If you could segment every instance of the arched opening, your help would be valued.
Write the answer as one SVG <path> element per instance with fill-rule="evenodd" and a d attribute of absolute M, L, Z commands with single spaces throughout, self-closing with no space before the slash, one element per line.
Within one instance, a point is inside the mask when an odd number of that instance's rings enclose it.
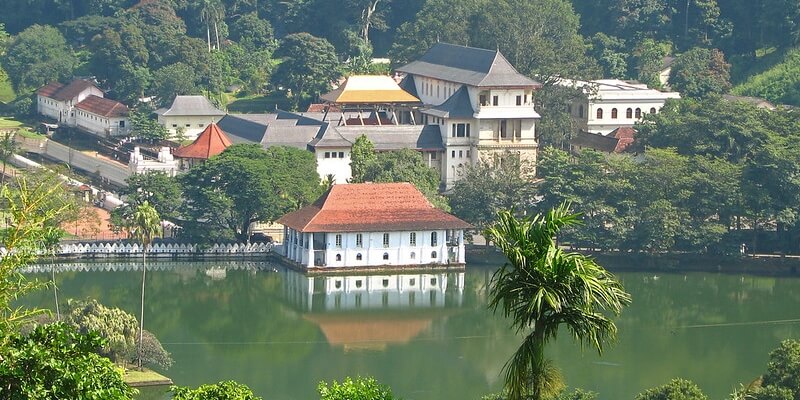
<path fill-rule="evenodd" d="M 357 253 L 356 258 L 357 261 L 361 261 L 362 259 L 362 255 L 361 253 Z"/>
<path fill-rule="evenodd" d="M 603 110 L 602 108 L 598 108 L 596 112 L 596 118 L 598 119 L 602 119 L 603 117 Z"/>
<path fill-rule="evenodd" d="M 633 110 L 630 108 L 629 107 L 626 111 L 626 118 L 630 119 L 631 118 L 633 117 Z"/>
<path fill-rule="evenodd" d="M 340 254 L 336 254 L 335 258 L 337 262 L 343 261 L 342 260 L 342 255 Z"/>
<path fill-rule="evenodd" d="M 656 108 L 650 108 L 649 113 L 651 114 L 655 114 L 656 112 Z"/>
<path fill-rule="evenodd" d="M 432 259 L 436 259 L 437 257 L 437 253 L 436 251 L 432 251 L 431 253 L 431 257 Z"/>
<path fill-rule="evenodd" d="M 388 252 L 385 252 L 383 255 L 383 260 L 389 260 L 389 256 Z"/>
<path fill-rule="evenodd" d="M 615 108 L 614 107 L 611 111 L 611 118 L 613 119 L 617 119 L 618 117 L 618 110 Z"/>
<path fill-rule="evenodd" d="M 636 108 L 635 113 L 635 118 L 640 119 L 642 115 L 641 110 L 640 108 Z"/>

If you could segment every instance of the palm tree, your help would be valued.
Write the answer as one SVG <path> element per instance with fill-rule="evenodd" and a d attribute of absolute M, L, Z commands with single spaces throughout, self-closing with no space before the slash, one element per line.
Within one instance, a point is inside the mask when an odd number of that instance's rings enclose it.
<path fill-rule="evenodd" d="M 501 309 L 505 317 L 512 317 L 511 325 L 518 333 L 527 332 L 523 342 L 504 367 L 505 385 L 509 400 L 528 398 L 539 400 L 552 391 L 554 380 L 554 369 L 544 357 L 544 348 L 548 341 L 556 338 L 559 326 L 564 325 L 579 342 L 593 346 L 602 354 L 604 343 L 616 337 L 616 325 L 602 311 L 610 311 L 617 316 L 623 307 L 631 303 L 631 298 L 614 276 L 584 254 L 563 252 L 554 240 L 561 228 L 579 223 L 578 214 L 572 214 L 567 205 L 562 205 L 544 215 L 538 214 L 533 217 L 517 218 L 509 211 L 500 212 L 498 221 L 484 233 L 507 256 L 508 262 L 492 275 L 489 306 L 494 311 Z"/>
<path fill-rule="evenodd" d="M 142 347 L 144 319 L 145 282 L 146 274 L 146 254 L 154 238 L 160 236 L 161 232 L 161 219 L 156 209 L 151 206 L 148 201 L 145 201 L 133 210 L 129 224 L 129 233 L 131 238 L 142 245 L 143 268 L 142 275 L 142 281 L 139 338 L 137 349 L 137 365 L 141 370 L 142 364 Z"/>

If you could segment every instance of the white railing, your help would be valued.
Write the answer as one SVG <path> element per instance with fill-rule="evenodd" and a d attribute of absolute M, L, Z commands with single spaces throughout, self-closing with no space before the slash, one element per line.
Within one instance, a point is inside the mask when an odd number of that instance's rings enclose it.
<path fill-rule="evenodd" d="M 151 257 L 167 257 L 180 256 L 190 257 L 197 256 L 249 256 L 264 255 L 272 251 L 273 244 L 269 243 L 239 243 L 215 244 L 208 246 L 200 246 L 196 244 L 176 243 L 156 243 L 148 247 L 147 254 Z M 141 244 L 126 242 L 93 242 L 89 243 L 71 243 L 61 244 L 56 252 L 56 256 L 82 258 L 141 255 L 143 251 Z"/>

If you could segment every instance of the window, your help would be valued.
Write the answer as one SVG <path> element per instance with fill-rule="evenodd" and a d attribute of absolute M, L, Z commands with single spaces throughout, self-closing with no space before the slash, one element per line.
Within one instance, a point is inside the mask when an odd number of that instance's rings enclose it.
<path fill-rule="evenodd" d="M 507 138 L 507 122 L 506 120 L 502 120 L 499 123 L 500 138 Z"/>
<path fill-rule="evenodd" d="M 206 125 L 204 124 L 200 123 L 202 124 L 198 124 L 198 127 L 203 127 Z"/>
<path fill-rule="evenodd" d="M 437 84 L 436 89 L 436 96 L 439 97 L 440 97 L 440 85 Z"/>
<path fill-rule="evenodd" d="M 335 245 L 337 248 L 341 248 L 342 246 L 342 235 L 340 234 L 336 234 L 335 237 Z"/>
<path fill-rule="evenodd" d="M 453 129 L 452 137 L 469 137 L 469 132 L 470 124 L 461 123 L 452 125 Z"/>
<path fill-rule="evenodd" d="M 413 287 L 413 285 L 414 287 L 416 282 L 415 278 L 411 278 L 409 281 L 409 286 Z"/>
<path fill-rule="evenodd" d="M 389 256 L 388 252 L 385 252 L 383 255 L 383 260 L 389 260 Z"/>
<path fill-rule="evenodd" d="M 612 108 L 611 113 L 611 118 L 613 119 L 617 119 L 618 115 L 618 111 L 617 108 Z"/>
<path fill-rule="evenodd" d="M 430 241 L 430 245 L 433 246 L 437 246 L 438 242 L 437 232 L 431 232 Z"/>
<path fill-rule="evenodd" d="M 324 158 L 330 158 L 330 152 L 325 152 L 324 154 Z"/>
<path fill-rule="evenodd" d="M 630 119 L 631 118 L 633 117 L 633 112 L 631 108 L 627 108 L 626 113 L 626 118 Z"/>
<path fill-rule="evenodd" d="M 528 96 L 526 93 L 523 97 L 523 103 L 526 104 L 528 103 Z"/>
<path fill-rule="evenodd" d="M 340 158 L 344 158 L 345 153 L 344 152 L 340 152 L 338 153 L 339 157 Z"/>
<path fill-rule="evenodd" d="M 191 126 L 191 124 L 187 124 L 189 123 L 185 124 L 185 125 L 187 128 Z"/>
<path fill-rule="evenodd" d="M 120 128 L 124 128 L 125 126 L 125 122 L 126 121 L 123 120 L 119 121 L 119 126 Z"/>
<path fill-rule="evenodd" d="M 649 112 L 650 114 L 654 114 L 656 113 L 656 109 L 654 108 L 650 108 Z"/>
<path fill-rule="evenodd" d="M 636 108 L 635 112 L 635 116 L 637 119 L 641 118 L 642 115 L 641 110 L 640 108 Z"/>
<path fill-rule="evenodd" d="M 356 247 L 358 248 L 362 248 L 363 246 L 363 234 L 359 233 L 357 234 L 356 235 Z"/>
<path fill-rule="evenodd" d="M 459 158 L 463 158 L 463 150 L 459 150 L 458 152 L 459 154 Z"/>
<path fill-rule="evenodd" d="M 388 248 L 389 246 L 389 233 L 384 233 L 383 236 L 383 247 Z"/>
<path fill-rule="evenodd" d="M 437 253 L 436 251 L 432 251 L 431 253 L 431 257 L 432 259 L 436 259 L 437 257 Z"/>
<path fill-rule="evenodd" d="M 431 161 L 432 160 L 436 160 L 437 158 L 437 154 L 436 152 L 432 152 L 430 156 Z"/>
<path fill-rule="evenodd" d="M 603 117 L 603 110 L 602 108 L 598 108 L 596 112 L 596 118 L 598 119 L 602 119 Z"/>
<path fill-rule="evenodd" d="M 389 280 L 387 279 L 383 279 L 382 282 L 382 286 L 385 288 L 387 288 L 389 284 Z"/>
<path fill-rule="evenodd" d="M 361 261 L 363 257 L 362 258 L 362 253 L 357 253 L 356 258 L 357 261 Z"/>
<path fill-rule="evenodd" d="M 521 106 L 522 104 L 522 96 L 517 95 L 516 98 L 516 104 L 517 106 Z"/>
<path fill-rule="evenodd" d="M 486 106 L 488 105 L 487 96 L 486 94 L 480 94 L 479 97 L 479 102 L 481 106 Z"/>
<path fill-rule="evenodd" d="M 342 285 L 342 282 L 340 280 L 336 280 L 334 284 L 334 285 L 336 289 L 340 289 Z"/>
<path fill-rule="evenodd" d="M 430 280 L 430 284 L 431 286 L 435 286 L 437 283 L 437 279 L 435 278 L 431 278 Z"/>
<path fill-rule="evenodd" d="M 493 96 L 492 101 L 494 106 L 498 106 L 499 102 L 499 97 L 497 96 Z"/>
<path fill-rule="evenodd" d="M 356 288 L 361 288 L 363 284 L 362 281 L 363 280 L 356 280 L 355 284 Z"/>
<path fill-rule="evenodd" d="M 466 157 L 469 158 L 470 158 L 470 150 L 466 150 Z"/>
<path fill-rule="evenodd" d="M 331 152 L 331 158 L 337 158 L 337 152 Z"/>
<path fill-rule="evenodd" d="M 578 116 L 582 118 L 584 115 L 584 109 L 583 105 L 579 105 L 578 114 Z"/>
<path fill-rule="evenodd" d="M 455 158 L 456 156 L 455 150 L 454 149 L 451 153 L 452 157 L 450 158 Z"/>
<path fill-rule="evenodd" d="M 415 252 L 411 252 L 410 255 L 410 259 L 414 260 L 416 257 L 416 256 Z"/>
<path fill-rule="evenodd" d="M 411 232 L 409 235 L 409 245 L 412 246 L 416 246 L 416 234 L 415 232 Z"/>
<path fill-rule="evenodd" d="M 175 128 L 177 127 L 177 124 L 172 124 L 172 127 Z"/>
<path fill-rule="evenodd" d="M 336 258 L 335 256 L 337 262 L 338 262 L 342 261 L 342 257 L 341 254 L 336 254 Z"/>

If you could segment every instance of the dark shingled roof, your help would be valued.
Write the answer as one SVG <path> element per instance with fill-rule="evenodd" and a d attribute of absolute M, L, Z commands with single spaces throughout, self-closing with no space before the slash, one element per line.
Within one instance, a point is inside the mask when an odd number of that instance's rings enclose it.
<path fill-rule="evenodd" d="M 390 126 L 329 126 L 309 145 L 314 148 L 350 147 L 363 133 L 373 144 L 376 151 L 389 151 L 409 148 L 418 150 L 439 151 L 444 150 L 439 125 L 392 125 Z"/>
<path fill-rule="evenodd" d="M 475 112 L 472 106 L 467 87 L 462 85 L 460 88 L 443 103 L 428 109 L 424 111 L 429 114 L 444 118 L 473 118 Z"/>
<path fill-rule="evenodd" d="M 280 111 L 276 114 L 228 114 L 219 121 L 219 125 L 228 135 L 233 143 L 259 143 L 266 147 L 275 146 L 289 146 L 307 150 L 308 143 L 316 137 L 326 124 L 320 121 L 287 112 Z"/>
<path fill-rule="evenodd" d="M 219 120 L 218 125 L 224 132 L 226 132 L 232 143 L 236 144 L 245 143 L 260 143 L 264 136 L 267 126 L 266 122 L 259 121 L 249 118 L 252 115 L 243 114 L 239 115 L 233 114 L 228 114 Z M 253 114 L 253 116 L 263 116 L 260 114 Z"/>
<path fill-rule="evenodd" d="M 117 101 L 93 95 L 89 95 L 82 101 L 75 105 L 76 108 L 95 114 L 111 118 L 124 117 L 128 116 L 129 111 L 127 106 Z"/>
<path fill-rule="evenodd" d="M 77 79 L 64 86 L 57 82 L 53 82 L 38 90 L 37 94 L 59 101 L 65 101 L 70 100 L 77 96 L 86 89 L 97 86 L 93 82 L 81 79 Z"/>
<path fill-rule="evenodd" d="M 363 183 L 334 185 L 331 189 L 311 205 L 307 206 L 283 216 L 277 222 L 301 232 L 375 232 L 444 229 L 470 229 L 471 225 L 447 213 L 435 208 L 414 185 L 407 183 Z"/>
<path fill-rule="evenodd" d="M 186 95 L 184 96 L 176 96 L 170 108 L 162 112 L 162 115 L 171 116 L 222 116 L 226 114 L 214 106 L 205 96 L 199 95 Z"/>
<path fill-rule="evenodd" d="M 499 51 L 495 51 L 443 43 L 436 43 L 419 59 L 396 69 L 400 72 L 465 84 L 478 87 L 541 87 L 541 84 L 519 73 Z"/>
<path fill-rule="evenodd" d="M 618 141 L 615 137 L 581 131 L 579 131 L 571 140 L 571 145 L 583 148 L 587 148 L 609 153 L 613 152 L 617 145 Z"/>
<path fill-rule="evenodd" d="M 413 75 L 406 75 L 399 84 L 399 87 L 414 96 L 414 97 L 419 98 L 419 96 L 417 92 L 416 85 L 414 80 Z"/>

